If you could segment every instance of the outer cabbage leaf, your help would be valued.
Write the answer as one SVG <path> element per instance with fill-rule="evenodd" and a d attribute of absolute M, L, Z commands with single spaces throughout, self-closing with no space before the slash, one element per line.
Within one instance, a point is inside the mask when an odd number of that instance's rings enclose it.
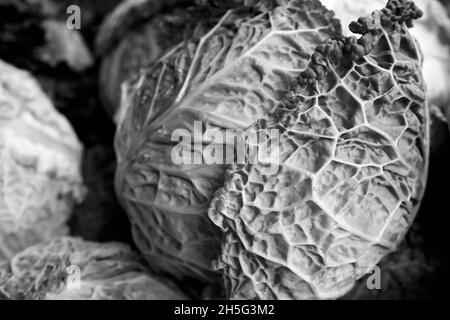
<path fill-rule="evenodd" d="M 150 275 L 141 260 L 140 256 L 131 250 L 128 245 L 117 243 L 101 243 L 89 242 L 74 238 L 62 238 L 30 247 L 14 256 L 10 263 L 0 268 L 0 295 L 7 299 L 82 300 L 163 300 L 188 299 L 176 286 L 166 279 L 158 278 Z"/>
<path fill-rule="evenodd" d="M 119 43 L 123 37 L 139 24 L 147 21 L 156 15 L 174 6 L 179 5 L 192 3 L 192 0 L 168 0 L 164 1 L 152 0 L 124 0 L 109 14 L 108 14 L 99 29 L 95 44 L 97 53 L 103 55 Z"/>
<path fill-rule="evenodd" d="M 57 112 L 50 101 L 41 90 L 37 82 L 26 72 L 0 61 L 0 262 L 7 261 L 15 253 L 32 244 L 58 236 L 64 235 L 67 231 L 65 224 L 74 204 L 82 199 L 83 191 L 80 167 L 82 147 L 68 121 Z"/>
<path fill-rule="evenodd" d="M 411 1 L 390 0 L 385 8 L 351 24 L 352 31 L 363 34 L 360 39 L 342 37 L 319 46 L 311 59 L 310 67 L 300 75 L 298 87 L 271 113 L 251 126 L 244 136 L 250 144 L 252 135 L 265 131 L 268 137 L 259 143 L 260 148 L 273 142 L 276 137 L 268 129 L 280 130 L 279 157 L 266 157 L 253 164 L 231 166 L 227 169 L 224 188 L 218 191 L 209 210 L 209 217 L 225 232 L 221 254 L 215 265 L 223 273 L 227 296 L 232 299 L 315 299 L 338 298 L 350 290 L 356 281 L 377 264 L 382 257 L 396 248 L 411 224 L 420 204 L 425 186 L 428 164 L 428 112 L 425 97 L 425 87 L 421 72 L 422 59 L 418 45 L 407 29 L 413 19 L 422 14 Z"/>
<path fill-rule="evenodd" d="M 111 115 L 115 114 L 120 104 L 121 83 L 143 68 L 148 67 L 170 49 L 193 36 L 194 32 L 206 33 L 208 29 L 212 28 L 219 19 L 224 10 L 213 10 L 207 6 L 192 6 L 180 5 L 149 18 L 133 28 L 114 46 L 103 54 L 100 75 L 100 94 L 103 102 Z M 99 52 L 103 45 L 102 37 L 109 37 L 103 32 L 98 37 Z M 121 21 L 116 19 L 114 11 L 110 18 L 106 19 L 105 24 L 110 24 L 111 17 L 119 26 Z M 121 10 L 120 6 L 115 10 Z"/>
<path fill-rule="evenodd" d="M 208 219 L 206 212 L 214 191 L 223 184 L 223 165 L 191 164 L 176 165 L 171 158 L 172 147 L 178 142 L 171 141 L 171 134 L 177 129 L 184 129 L 193 135 L 193 142 L 198 141 L 198 136 L 194 136 L 194 120 L 203 121 L 202 135 L 206 128 L 244 128 L 273 108 L 280 97 L 289 90 L 295 76 L 307 67 L 307 63 L 316 45 L 336 34 L 341 27 L 331 14 L 316 0 L 292 0 L 288 1 L 271 2 L 263 9 L 245 7 L 228 11 L 213 28 L 206 33 L 202 29 L 190 40 L 174 48 L 155 64 L 124 84 L 121 107 L 118 113 L 118 130 L 116 136 L 116 149 L 118 156 L 118 168 L 116 174 L 116 190 L 130 217 L 136 244 L 152 266 L 170 273 L 180 279 L 192 277 L 207 282 L 212 281 L 217 275 L 211 271 L 211 261 L 218 254 L 220 233 Z"/>

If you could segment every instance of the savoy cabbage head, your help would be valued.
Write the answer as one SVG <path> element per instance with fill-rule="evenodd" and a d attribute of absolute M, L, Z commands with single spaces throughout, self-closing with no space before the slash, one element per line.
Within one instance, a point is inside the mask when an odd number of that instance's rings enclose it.
<path fill-rule="evenodd" d="M 171 151 L 174 144 L 170 135 L 177 129 L 183 129 L 194 135 L 193 121 L 202 121 L 201 136 L 206 130 L 232 128 L 245 128 L 277 105 L 279 99 L 292 88 L 296 76 L 307 68 L 309 59 L 316 46 L 339 33 L 340 25 L 331 12 L 326 9 L 316 0 L 285 0 L 281 1 L 262 1 L 257 4 L 245 1 L 245 6 L 236 1 L 236 7 L 223 14 L 211 28 L 198 27 L 189 40 L 183 41 L 165 54 L 156 62 L 123 84 L 121 104 L 117 117 L 116 149 L 118 158 L 118 168 L 116 174 L 116 190 L 131 220 L 135 242 L 152 267 L 168 272 L 179 279 L 194 278 L 204 282 L 216 281 L 216 275 L 211 269 L 211 262 L 219 253 L 221 233 L 208 218 L 206 212 L 215 190 L 223 184 L 224 165 L 218 164 L 175 164 L 171 158 Z M 204 1 L 212 5 L 216 1 Z"/>

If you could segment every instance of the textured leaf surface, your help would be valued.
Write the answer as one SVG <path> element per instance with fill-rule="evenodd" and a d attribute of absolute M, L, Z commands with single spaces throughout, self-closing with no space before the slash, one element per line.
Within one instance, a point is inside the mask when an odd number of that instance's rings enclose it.
<path fill-rule="evenodd" d="M 62 238 L 28 248 L 18 254 L 7 264 L 0 269 L 0 294 L 9 299 L 37 299 L 106 300 L 143 299 L 152 300 L 161 300 L 188 299 L 185 295 L 169 281 L 151 276 L 141 261 L 139 255 L 134 252 L 126 245 L 118 243 L 101 243 L 89 242 L 74 238 Z"/>
<path fill-rule="evenodd" d="M 185 5 L 176 6 L 169 11 L 165 11 L 138 24 L 127 33 L 123 35 L 119 42 L 105 53 L 102 61 L 100 75 L 100 92 L 103 102 L 106 106 L 110 114 L 114 115 L 120 104 L 121 83 L 137 72 L 142 68 L 148 67 L 170 49 L 178 44 L 183 40 L 191 38 L 194 32 L 195 28 L 205 28 L 212 27 L 211 23 L 217 22 L 219 10 L 216 12 L 205 6 L 189 6 Z M 110 20 L 114 21 L 116 24 L 121 25 L 121 20 L 117 21 L 116 12 L 122 10 L 123 5 L 118 7 L 104 23 L 105 25 L 111 24 Z M 102 37 L 109 37 L 104 32 L 100 32 L 98 39 L 99 44 L 103 43 Z"/>
<path fill-rule="evenodd" d="M 171 134 L 176 129 L 184 129 L 193 134 L 194 120 L 203 120 L 203 132 L 206 128 L 244 128 L 273 108 L 284 93 L 289 90 L 295 76 L 307 67 L 307 63 L 316 45 L 336 34 L 340 27 L 329 12 L 317 1 L 292 0 L 279 2 L 261 11 L 254 8 L 244 8 L 228 11 L 211 30 L 200 29 L 190 41 L 182 43 L 167 54 L 157 63 L 126 83 L 118 118 L 118 131 L 116 137 L 116 146 L 119 162 L 116 178 L 116 189 L 131 219 L 135 241 L 142 252 L 153 267 L 162 269 L 179 278 L 192 277 L 208 282 L 215 277 L 211 270 L 211 261 L 218 254 L 220 234 L 208 219 L 206 212 L 214 192 L 223 182 L 224 165 L 177 165 L 172 162 L 170 155 L 175 142 L 171 142 Z"/>
<path fill-rule="evenodd" d="M 74 203 L 81 200 L 83 191 L 81 183 L 80 166 L 82 148 L 75 134 L 66 119 L 57 113 L 50 101 L 44 94 L 35 80 L 29 74 L 1 61 L 0 62 L 0 262 L 7 260 L 14 254 L 27 246 L 67 232 L 65 225 Z"/>
<path fill-rule="evenodd" d="M 443 110 L 449 121 L 450 91 L 450 19 L 444 6 L 437 0 L 416 0 L 415 2 L 423 11 L 423 17 L 414 23 L 414 27 L 409 31 L 417 40 L 422 48 L 424 57 L 423 68 L 422 67 L 424 79 L 427 85 L 427 96 L 429 103 L 437 106 Z M 335 12 L 337 17 L 342 23 L 344 32 L 349 32 L 347 25 L 353 20 L 360 16 L 368 14 L 385 3 L 385 0 L 363 0 L 359 1 L 345 0 L 336 1 L 334 0 L 321 0 L 326 7 Z M 431 140 L 432 148 L 438 148 L 440 131 L 438 126 L 431 125 Z M 434 135 L 438 140 L 433 139 Z"/>
<path fill-rule="evenodd" d="M 450 103 L 450 18 L 447 14 L 445 7 L 436 0 L 418 0 L 414 2 L 423 10 L 423 17 L 416 22 L 410 32 L 417 40 L 420 44 L 424 55 L 423 73 L 426 84 L 427 82 L 428 96 L 430 102 L 442 107 L 447 107 Z M 371 11 L 372 9 L 383 4 L 384 0 L 363 0 L 356 3 L 348 0 L 341 1 L 325 0 L 323 5 L 336 12 L 337 17 L 341 20 L 344 26 L 352 20 Z"/>
<path fill-rule="evenodd" d="M 268 129 L 280 129 L 280 160 L 270 163 L 271 159 L 252 165 L 230 166 L 226 172 L 225 187 L 218 192 L 210 207 L 209 216 L 225 233 L 222 245 L 222 253 L 215 266 L 223 272 L 228 297 L 234 299 L 290 299 L 337 298 L 350 290 L 355 282 L 400 242 L 416 214 L 424 189 L 428 164 L 428 113 L 421 70 L 422 58 L 417 44 L 408 31 L 412 19 L 419 17 L 421 13 L 410 1 L 389 0 L 386 8 L 352 24 L 352 31 L 363 34 L 360 39 L 342 37 L 319 46 L 312 57 L 310 67 L 299 76 L 299 86 L 273 112 L 250 127 L 245 134 L 246 139 L 258 132 Z M 276 167 L 275 173 L 267 171 L 268 164 Z M 269 135 L 267 142 L 260 142 L 268 144 L 275 138 Z"/>

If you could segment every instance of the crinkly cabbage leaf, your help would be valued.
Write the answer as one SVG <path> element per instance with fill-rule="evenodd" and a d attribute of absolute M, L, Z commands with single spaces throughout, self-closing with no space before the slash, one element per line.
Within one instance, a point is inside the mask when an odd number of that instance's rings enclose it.
<path fill-rule="evenodd" d="M 105 20 L 97 39 L 97 50 L 102 56 L 100 75 L 100 95 L 104 104 L 111 115 L 115 114 L 120 105 L 121 83 L 141 69 L 149 66 L 169 50 L 183 41 L 192 37 L 194 32 L 206 33 L 200 29 L 208 30 L 215 25 L 220 17 L 226 10 L 212 10 L 209 6 L 189 5 L 184 1 L 169 10 L 164 10 L 156 14 L 158 6 L 152 5 L 152 10 L 146 11 L 148 16 L 145 20 L 140 10 L 130 10 L 131 3 L 138 7 L 137 1 L 129 0 L 117 7 Z M 116 30 L 123 30 L 123 20 L 135 21 L 136 25 L 114 42 L 112 36 L 118 37 Z M 150 7 L 154 0 L 145 0 L 146 5 Z M 125 3 L 128 9 L 124 12 Z"/>
<path fill-rule="evenodd" d="M 173 284 L 169 280 L 153 276 L 149 274 L 139 255 L 131 250 L 129 246 L 119 243 L 99 243 L 84 241 L 77 238 L 64 237 L 30 247 L 14 256 L 9 263 L 0 268 L 0 295 L 7 299 L 82 300 L 164 300 L 187 299 L 185 295 Z"/>
<path fill-rule="evenodd" d="M 442 109 L 448 120 L 450 119 L 450 28 L 450 18 L 445 7 L 437 0 L 416 0 L 415 2 L 423 11 L 423 17 L 415 23 L 414 27 L 410 31 L 412 35 L 416 38 L 422 48 L 424 57 L 423 68 L 423 74 L 427 87 L 427 97 L 430 105 L 434 105 Z M 335 12 L 337 17 L 342 23 L 344 32 L 350 32 L 346 27 L 350 22 L 358 17 L 369 13 L 384 4 L 385 0 L 362 0 L 358 1 L 346 0 L 334 1 L 336 0 L 321 0 L 326 7 Z M 431 126 L 432 134 L 438 136 L 439 134 L 439 127 Z M 439 144 L 435 139 L 431 139 L 432 147 Z"/>
<path fill-rule="evenodd" d="M 396 248 L 414 219 L 424 191 L 428 165 L 428 112 L 424 82 L 421 71 L 422 59 L 418 44 L 407 30 L 413 19 L 420 17 L 421 11 L 410 1 L 389 0 L 385 8 L 351 24 L 351 31 L 362 34 L 360 39 L 340 37 L 317 47 L 308 69 L 300 74 L 297 88 L 283 100 L 276 109 L 247 129 L 244 136 L 248 145 L 256 140 L 252 137 L 262 132 L 266 137 L 257 141 L 257 146 L 268 149 L 268 145 L 280 146 L 267 157 L 253 159 L 253 163 L 228 166 L 224 187 L 217 192 L 209 210 L 209 216 L 224 232 L 221 255 L 216 262 L 216 268 L 222 271 L 228 299 L 319 299 L 338 298 L 350 290 L 356 281 L 377 264 L 382 257 Z"/>
<path fill-rule="evenodd" d="M 156 63 L 125 83 L 118 118 L 118 127 L 116 137 L 116 149 L 118 157 L 118 168 L 116 174 L 116 190 L 131 220 L 135 242 L 153 268 L 163 270 L 180 279 L 193 278 L 206 282 L 214 281 L 216 274 L 211 271 L 211 261 L 219 252 L 220 231 L 209 221 L 206 212 L 214 191 L 223 184 L 223 164 L 206 164 L 203 160 L 198 164 L 185 163 L 177 164 L 171 157 L 172 149 L 179 141 L 172 141 L 172 133 L 176 130 L 184 130 L 193 137 L 192 142 L 197 142 L 206 129 L 244 128 L 273 108 L 285 92 L 289 91 L 298 73 L 306 69 L 311 54 L 316 45 L 339 33 L 340 25 L 317 0 L 290 0 L 286 1 L 267 1 L 255 7 L 241 7 L 228 11 L 212 29 L 198 31 L 192 39 L 175 47 Z M 201 121 L 200 132 L 194 132 L 195 121 Z"/>

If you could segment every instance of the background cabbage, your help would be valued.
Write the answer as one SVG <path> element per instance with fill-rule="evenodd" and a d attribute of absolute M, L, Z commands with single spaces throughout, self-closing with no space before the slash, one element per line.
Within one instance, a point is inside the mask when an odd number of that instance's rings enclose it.
<path fill-rule="evenodd" d="M 109 243 L 99 243 L 84 241 L 80 239 L 65 237 L 30 247 L 14 256 L 9 263 L 0 268 L 0 297 L 11 299 L 78 300 L 132 300 L 176 300 L 189 298 L 169 280 L 150 275 L 139 255 L 132 251 L 128 245 L 113 242 Z"/>
<path fill-rule="evenodd" d="M 66 119 L 57 112 L 50 101 L 30 74 L 0 60 L 0 262 L 8 260 L 15 253 L 30 245 L 67 233 L 68 229 L 65 224 L 74 204 L 82 199 L 83 190 L 80 167 L 82 148 L 74 132 Z"/>

